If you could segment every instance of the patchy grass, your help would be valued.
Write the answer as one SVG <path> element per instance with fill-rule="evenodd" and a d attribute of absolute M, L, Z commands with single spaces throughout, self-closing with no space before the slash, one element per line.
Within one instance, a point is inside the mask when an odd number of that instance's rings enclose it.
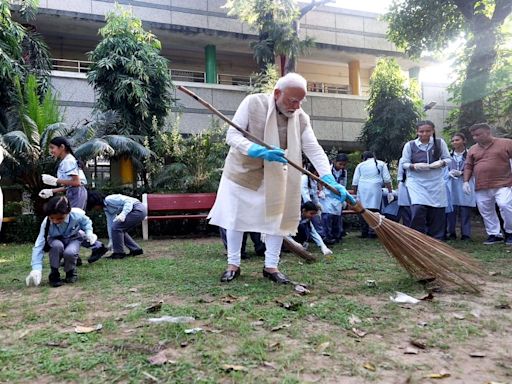
<path fill-rule="evenodd" d="M 295 296 L 292 286 L 279 286 L 261 277 L 263 259 L 256 256 L 242 262 L 242 276 L 230 284 L 221 284 L 218 279 L 226 264 L 221 243 L 216 239 L 160 240 L 144 243 L 145 256 L 121 260 L 104 260 L 79 268 L 79 283 L 52 290 L 47 283 L 48 267 L 43 272 L 43 285 L 37 288 L 25 288 L 24 280 L 29 271 L 31 245 L 0 245 L 0 382 L 39 383 L 61 382 L 100 383 L 126 382 L 197 383 L 354 383 L 373 382 L 378 383 L 429 382 L 428 375 L 447 371 L 451 376 L 442 382 L 459 383 L 512 382 L 512 311 L 506 307 L 511 304 L 512 248 L 504 245 L 484 246 L 479 242 L 451 244 L 472 254 L 489 270 L 500 274 L 486 277 L 481 296 L 455 291 L 434 293 L 434 300 L 414 305 L 398 305 L 390 302 L 389 295 L 398 290 L 419 297 L 425 288 L 407 276 L 384 251 L 377 241 L 357 239 L 355 234 L 333 247 L 334 257 L 308 265 L 290 254 L 283 254 L 281 267 L 292 279 L 308 285 L 311 292 L 308 296 Z M 152 324 L 146 319 L 165 315 L 195 317 L 191 324 Z M 170 362 L 160 366 L 150 364 L 148 358 L 164 350 Z M 93 326 L 102 323 L 101 332 L 78 334 L 73 331 L 76 325 Z M 417 354 L 405 354 L 412 340 L 424 343 L 426 349 L 418 349 Z M 160 301 L 164 302 L 159 313 L 147 313 L 145 308 Z M 203 332 L 187 334 L 185 329 L 201 327 Z M 366 279 L 377 280 L 377 287 L 366 287 Z M 484 352 L 484 358 L 469 357 L 472 352 Z M 242 366 L 229 372 L 224 365 Z M 286 310 L 281 303 L 291 303 L 293 310 Z"/>

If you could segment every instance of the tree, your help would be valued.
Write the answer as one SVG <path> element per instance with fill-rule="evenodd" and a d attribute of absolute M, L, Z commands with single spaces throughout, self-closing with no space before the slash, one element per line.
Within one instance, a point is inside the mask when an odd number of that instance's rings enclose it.
<path fill-rule="evenodd" d="M 265 72 L 266 66 L 275 64 L 275 55 L 281 55 L 281 74 L 283 75 L 289 72 L 295 72 L 296 61 L 299 56 L 307 53 L 314 43 L 313 39 L 308 37 L 301 41 L 299 34 L 299 21 L 308 12 L 319 6 L 332 1 L 333 0 L 314 0 L 300 9 L 295 0 L 227 0 L 225 7 L 229 10 L 228 15 L 236 17 L 258 30 L 258 41 L 251 44 L 254 51 L 254 56 L 260 68 L 261 73 Z"/>
<path fill-rule="evenodd" d="M 447 44 L 462 35 L 466 40 L 466 49 L 469 57 L 461 87 L 460 99 L 461 109 L 458 121 L 458 128 L 466 131 L 473 123 L 486 121 L 486 114 L 484 108 L 484 99 L 488 93 L 490 74 L 497 57 L 497 45 L 500 35 L 500 29 L 505 20 L 512 13 L 512 1 L 508 0 L 403 0 L 394 2 L 389 13 L 385 16 L 389 24 L 388 37 L 399 47 L 404 49 L 409 55 L 417 57 L 424 51 L 439 51 L 447 46 Z"/>
<path fill-rule="evenodd" d="M 154 35 L 144 30 L 140 19 L 133 17 L 129 11 L 117 6 L 115 10 L 106 15 L 106 25 L 99 30 L 103 39 L 89 55 L 90 60 L 93 61 L 87 76 L 89 82 L 98 93 L 95 109 L 101 111 L 113 110 L 119 114 L 120 120 L 111 133 L 118 133 L 126 135 L 142 135 L 151 139 L 163 125 L 172 103 L 171 91 L 173 86 L 168 67 L 168 61 L 159 54 L 161 45 Z"/>
<path fill-rule="evenodd" d="M 41 179 L 41 174 L 54 172 L 55 161 L 49 155 L 48 147 L 51 139 L 56 136 L 68 136 L 71 132 L 66 125 L 60 122 L 62 117 L 56 98 L 49 88 L 44 94 L 41 101 L 37 94 L 38 90 L 38 85 L 34 75 L 28 75 L 26 84 L 21 85 L 19 79 L 15 79 L 17 97 L 19 101 L 17 118 L 8 117 L 7 131 L 0 135 L 0 145 L 3 149 L 6 156 L 2 166 L 2 174 L 10 179 L 13 183 L 22 185 L 31 195 L 32 201 L 36 202 L 36 212 L 41 214 L 41 202 L 37 195 L 44 186 Z"/>
<path fill-rule="evenodd" d="M 368 150 L 372 151 L 380 158 L 387 162 L 398 160 L 401 156 L 403 144 L 414 136 L 415 128 L 415 123 L 422 115 L 422 105 L 417 86 L 414 82 L 407 85 L 405 76 L 401 72 L 400 68 L 395 59 L 380 59 L 370 79 L 370 93 L 367 107 L 368 113 L 368 118 L 364 126 L 359 140 L 363 142 Z"/>
<path fill-rule="evenodd" d="M 17 114 L 15 110 L 20 102 L 16 86 L 16 80 L 24 84 L 29 74 L 35 74 L 38 85 L 37 94 L 42 96 L 48 87 L 49 77 L 49 71 L 51 66 L 48 49 L 45 43 L 40 39 L 39 35 L 28 26 L 24 26 L 12 19 L 10 8 L 10 2 L 6 0 L 0 0 L 0 134 L 8 131 L 8 125 L 12 125 L 12 120 Z M 34 20 L 37 8 L 38 0 L 23 0 L 19 2 L 19 13 L 25 21 Z"/>

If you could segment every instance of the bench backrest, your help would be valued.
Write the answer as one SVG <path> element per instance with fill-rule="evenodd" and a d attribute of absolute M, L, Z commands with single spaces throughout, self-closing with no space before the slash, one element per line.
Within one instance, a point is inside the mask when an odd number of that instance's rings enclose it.
<path fill-rule="evenodd" d="M 189 193 L 187 194 L 147 194 L 147 203 L 148 211 L 170 211 L 174 210 L 183 211 L 198 211 L 203 210 L 207 211 L 212 208 L 216 197 L 216 193 Z"/>

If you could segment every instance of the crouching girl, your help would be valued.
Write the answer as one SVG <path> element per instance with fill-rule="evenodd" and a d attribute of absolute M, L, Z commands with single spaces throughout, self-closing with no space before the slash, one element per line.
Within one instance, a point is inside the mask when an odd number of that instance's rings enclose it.
<path fill-rule="evenodd" d="M 41 280 L 42 267 L 44 252 L 49 252 L 49 259 L 51 270 L 49 277 L 49 282 L 52 287 L 58 287 L 63 284 L 59 270 L 61 258 L 64 260 L 64 267 L 65 277 L 64 282 L 69 283 L 75 283 L 77 280 L 77 259 L 79 254 L 80 244 L 85 240 L 91 244 L 97 240 L 97 236 L 93 233 L 92 222 L 81 209 L 74 208 L 72 210 L 69 202 L 66 197 L 52 197 L 45 206 L 45 212 L 47 216 L 43 221 L 41 225 L 39 234 L 32 251 L 32 270 L 26 279 L 27 286 L 33 285 L 38 286 Z"/>
<path fill-rule="evenodd" d="M 109 258 L 114 259 L 121 259 L 127 256 L 135 256 L 143 254 L 143 250 L 131 237 L 128 233 L 128 231 L 141 224 L 144 219 L 147 215 L 147 208 L 138 200 L 131 197 L 119 194 L 110 195 L 104 198 L 100 193 L 95 191 L 88 194 L 87 209 L 103 209 L 106 216 L 108 233 L 113 252 Z M 130 250 L 130 254 L 125 254 L 124 248 L 125 246 Z"/>

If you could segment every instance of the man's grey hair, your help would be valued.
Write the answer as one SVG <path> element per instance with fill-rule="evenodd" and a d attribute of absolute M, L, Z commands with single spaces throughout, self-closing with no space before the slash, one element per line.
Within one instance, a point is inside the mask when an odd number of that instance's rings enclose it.
<path fill-rule="evenodd" d="M 307 82 L 305 78 L 300 75 L 296 73 L 289 73 L 282 77 L 276 82 L 275 89 L 284 90 L 291 87 L 296 88 L 300 88 L 307 92 Z"/>

